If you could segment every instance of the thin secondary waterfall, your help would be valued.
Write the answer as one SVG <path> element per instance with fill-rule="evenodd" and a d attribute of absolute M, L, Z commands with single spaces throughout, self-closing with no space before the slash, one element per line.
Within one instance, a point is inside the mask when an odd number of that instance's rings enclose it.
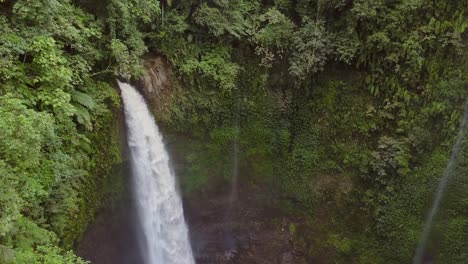
<path fill-rule="evenodd" d="M 235 217 L 235 213 L 234 206 L 238 199 L 238 189 L 239 167 L 239 156 L 240 152 L 239 148 L 240 126 L 240 121 L 241 103 L 240 92 L 241 91 L 237 90 L 237 100 L 234 113 L 234 135 L 232 143 L 232 164 L 231 185 L 229 199 L 229 203 L 227 207 L 225 212 L 226 222 L 233 222 Z"/>
<path fill-rule="evenodd" d="M 232 148 L 232 165 L 231 186 L 229 202 L 229 207 L 227 211 L 227 215 L 232 218 L 233 216 L 233 207 L 238 198 L 238 189 L 239 167 L 239 153 L 240 129 L 240 124 L 241 102 L 240 92 L 241 91 L 237 90 L 237 100 L 234 119 L 235 121 L 235 130 Z"/>
<path fill-rule="evenodd" d="M 231 187 L 229 205 L 231 210 L 232 210 L 233 204 L 237 201 L 238 197 L 238 193 L 237 188 L 238 190 L 239 164 L 239 142 L 238 136 L 239 138 L 239 131 L 238 133 L 239 128 L 237 126 L 236 131 L 236 133 L 235 138 L 233 144 L 233 155 L 232 159 L 233 164 L 232 173 Z M 232 214 L 232 211 L 228 213 Z"/>
<path fill-rule="evenodd" d="M 130 150 L 132 166 L 134 191 L 137 205 L 137 211 L 141 228 L 144 234 L 141 240 L 144 252 L 145 264 L 194 264 L 194 260 L 189 240 L 188 232 L 183 213 L 182 203 L 176 188 L 176 181 L 169 165 L 169 158 L 164 146 L 162 137 L 154 120 L 143 98 L 134 87 L 128 84 L 119 82 L 123 100 L 128 131 L 128 143 Z"/>
<path fill-rule="evenodd" d="M 465 107 L 464 115 L 460 127 L 459 132 L 451 153 L 450 159 L 446 168 L 443 173 L 442 178 L 440 182 L 434 199 L 433 205 L 426 219 L 426 220 L 422 237 L 418 245 L 413 261 L 414 264 L 418 264 L 422 263 L 424 256 L 427 242 L 429 238 L 431 231 L 433 221 L 439 209 L 440 204 L 444 193 L 447 187 L 450 178 L 454 172 L 457 162 L 457 158 L 461 150 L 462 142 L 465 134 L 465 130 L 468 122 L 468 102 Z"/>
<path fill-rule="evenodd" d="M 232 167 L 231 182 L 229 198 L 228 205 L 226 206 L 226 210 L 224 214 L 224 223 L 228 225 L 228 227 L 223 234 L 223 242 L 222 244 L 224 252 L 224 256 L 229 260 L 232 260 L 237 255 L 238 251 L 237 246 L 238 248 L 237 240 L 235 236 L 235 226 L 237 215 L 236 205 L 238 201 L 238 189 L 239 167 L 239 157 L 240 151 L 239 147 L 240 141 L 240 123 L 241 101 L 239 90 L 237 90 L 238 95 L 234 113 L 234 133 L 232 143 Z"/>

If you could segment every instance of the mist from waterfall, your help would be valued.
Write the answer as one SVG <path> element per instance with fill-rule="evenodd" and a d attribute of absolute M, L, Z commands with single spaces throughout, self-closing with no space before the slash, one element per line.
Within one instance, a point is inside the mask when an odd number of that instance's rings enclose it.
<path fill-rule="evenodd" d="M 231 187 L 229 199 L 229 205 L 226 214 L 229 220 L 233 220 L 234 214 L 234 205 L 237 201 L 238 197 L 238 189 L 239 167 L 239 156 L 240 152 L 239 148 L 240 126 L 241 99 L 239 90 L 237 90 L 237 97 L 236 108 L 234 114 L 234 124 L 235 122 L 234 134 L 232 144 L 232 164 L 231 183 Z"/>
<path fill-rule="evenodd" d="M 133 179 L 133 188 L 140 227 L 143 233 L 139 239 L 142 247 L 145 264 L 195 264 L 192 252 L 188 232 L 184 217 L 181 199 L 177 191 L 175 177 L 169 165 L 169 158 L 161 135 L 153 117 L 150 112 L 143 98 L 134 87 L 128 84 L 119 82 L 119 86 L 122 92 L 128 135 L 128 143 L 130 151 Z"/>
<path fill-rule="evenodd" d="M 424 228 L 422 236 L 418 244 L 415 255 L 413 259 L 413 264 L 422 264 L 427 244 L 430 234 L 434 218 L 439 210 L 440 204 L 448 184 L 451 177 L 455 171 L 457 163 L 457 158 L 461 150 L 462 143 L 464 136 L 466 132 L 466 128 L 468 121 L 468 102 L 465 107 L 464 115 L 462 119 L 458 134 L 455 142 L 453 146 L 448 164 L 444 171 L 437 190 L 432 207 L 430 210 L 426 219 Z"/>
<path fill-rule="evenodd" d="M 239 161 L 240 148 L 239 144 L 240 132 L 240 121 L 241 103 L 238 90 L 237 102 L 235 107 L 234 114 L 234 123 L 231 153 L 231 160 L 232 164 L 231 171 L 231 177 L 229 197 L 228 203 L 225 210 L 224 215 L 224 223 L 229 227 L 223 235 L 223 246 L 224 254 L 227 259 L 233 259 L 238 252 L 238 243 L 235 234 L 235 224 L 237 220 L 236 205 L 238 201 Z"/>
<path fill-rule="evenodd" d="M 231 187 L 229 200 L 229 204 L 231 211 L 235 202 L 237 201 L 238 197 L 238 188 L 239 166 L 239 125 L 238 123 L 235 129 L 235 137 L 233 141 L 232 150 L 232 168 L 231 183 Z"/>

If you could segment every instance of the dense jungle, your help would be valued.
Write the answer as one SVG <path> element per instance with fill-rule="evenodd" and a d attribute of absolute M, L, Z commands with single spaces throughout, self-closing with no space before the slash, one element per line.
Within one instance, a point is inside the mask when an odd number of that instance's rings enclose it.
<path fill-rule="evenodd" d="M 259 227 L 273 232 L 252 239 L 267 256 L 278 251 L 277 247 L 264 248 L 280 240 L 293 249 L 275 262 L 254 260 L 260 249 L 236 250 L 232 260 L 203 262 L 204 256 L 194 256 L 197 263 L 419 263 L 413 259 L 426 231 L 427 241 L 421 263 L 468 264 L 468 127 L 463 126 L 464 113 L 468 107 L 468 2 L 456 0 L 51 0 L 0 0 L 0 263 L 35 264 L 84 264 L 90 260 L 80 249 L 87 230 L 102 217 L 102 212 L 120 208 L 126 215 L 129 157 L 121 95 L 116 79 L 132 83 L 143 93 L 161 130 L 174 166 L 187 220 L 193 251 L 197 253 L 197 226 L 204 232 L 209 224 L 204 218 L 218 212 L 221 219 L 228 207 L 236 212 L 237 229 L 248 235 Z M 424 228 L 438 192 L 442 199 L 428 231 Z M 147 78 L 152 72 L 160 75 L 154 90 L 148 91 Z M 232 209 L 228 197 L 234 190 L 237 202 Z M 107 226 L 115 218 L 104 216 Z M 201 210 L 211 205 L 210 212 Z"/>

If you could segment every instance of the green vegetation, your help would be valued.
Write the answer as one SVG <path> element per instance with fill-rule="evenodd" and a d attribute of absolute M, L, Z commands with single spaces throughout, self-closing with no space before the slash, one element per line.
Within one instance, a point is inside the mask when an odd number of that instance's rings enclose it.
<path fill-rule="evenodd" d="M 409 263 L 422 230 L 424 218 L 440 175 L 446 164 L 468 94 L 467 48 L 468 6 L 464 1 L 380 0 L 205 0 L 164 1 L 142 0 L 0 0 L 0 263 L 82 263 L 69 251 L 110 191 L 104 191 L 120 160 L 118 95 L 112 87 L 114 76 L 137 77 L 142 73 L 142 54 L 152 52 L 163 56 L 174 65 L 178 80 L 168 113 L 159 121 L 172 132 L 184 136 L 185 167 L 181 183 L 186 196 L 210 190 L 228 182 L 232 164 L 232 143 L 239 138 L 241 179 L 258 187 L 268 203 L 305 219 L 305 224 L 290 227 L 297 244 L 303 247 L 309 258 L 326 257 L 329 263 Z M 436 222 L 431 249 L 438 263 L 463 263 L 468 261 L 468 180 L 464 176 L 468 170 L 468 149 L 464 148 L 457 171 Z"/>
<path fill-rule="evenodd" d="M 297 228 L 296 243 L 301 244 L 311 260 L 317 257 L 328 257 L 328 262 L 351 263 L 409 263 L 422 231 L 424 218 L 429 207 L 441 173 L 446 164 L 468 94 L 466 33 L 468 5 L 459 1 L 368 1 L 327 0 L 269 1 L 237 0 L 233 1 L 176 1 L 167 9 L 160 26 L 148 33 L 147 43 L 151 49 L 167 57 L 174 64 L 181 82 L 168 117 L 162 120 L 168 127 L 185 134 L 191 143 L 182 150 L 186 155 L 186 168 L 182 182 L 185 192 L 209 191 L 230 179 L 232 163 L 232 145 L 239 134 L 241 177 L 246 181 L 262 189 L 268 202 L 296 215 L 302 215 L 307 223 Z M 431 239 L 436 242 L 430 249 L 437 261 L 443 263 L 460 263 L 468 261 L 468 213 L 464 197 L 468 197 L 467 187 L 461 167 L 454 177 Z M 464 165 L 464 155 L 459 162 Z"/>
<path fill-rule="evenodd" d="M 106 197 L 113 193 L 103 190 L 108 186 L 112 175 L 118 173 L 118 166 L 121 161 L 120 118 L 120 98 L 111 85 L 114 73 L 131 75 L 141 72 L 140 57 L 146 49 L 141 35 L 135 34 L 137 22 L 151 22 L 160 11 L 157 1 L 110 1 L 91 7 L 87 1 L 52 0 L 16 1 L 2 0 L 0 4 L 0 195 L 0 263 L 51 263 L 84 263 L 70 252 L 74 243 L 81 235 Z M 92 8 L 96 13 L 85 11 Z"/>

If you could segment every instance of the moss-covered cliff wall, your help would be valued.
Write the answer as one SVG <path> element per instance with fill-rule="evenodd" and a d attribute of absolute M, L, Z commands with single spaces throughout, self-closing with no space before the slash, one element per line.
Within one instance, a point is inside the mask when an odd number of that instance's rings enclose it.
<path fill-rule="evenodd" d="M 122 156 L 126 145 L 124 132 L 125 128 L 123 113 L 119 105 L 110 105 L 108 111 L 101 116 L 95 125 L 95 129 L 89 136 L 92 147 L 91 166 L 89 174 L 75 187 L 77 191 L 75 206 L 71 208 L 65 213 L 57 214 L 53 219 L 53 223 L 60 223 L 60 229 L 56 231 L 57 235 L 62 238 L 62 245 L 66 248 L 71 248 L 79 240 L 89 224 L 93 221 L 97 212 L 104 207 L 112 207 L 121 200 L 121 196 L 124 190 L 125 176 L 124 161 Z M 62 193 L 64 200 L 70 199 L 69 193 Z"/>
<path fill-rule="evenodd" d="M 302 244 L 311 262 L 318 256 L 327 256 L 328 262 L 353 263 L 409 263 L 422 232 L 425 215 L 430 206 L 441 173 L 446 165 L 467 97 L 466 37 L 466 4 L 452 1 L 424 2 L 420 1 L 240 1 L 174 2 L 161 21 L 161 28 L 148 34 L 147 43 L 152 50 L 164 55 L 173 65 L 180 83 L 169 106 L 170 118 L 159 120 L 174 133 L 185 137 L 182 148 L 184 168 L 181 174 L 182 187 L 188 195 L 212 190 L 229 184 L 233 163 L 233 144 L 239 137 L 241 181 L 262 189 L 259 197 L 292 214 L 303 216 L 307 223 L 298 228 L 296 243 Z M 438 217 L 428 255 L 438 261 L 450 263 L 463 262 L 466 257 L 466 236 L 458 235 L 468 227 L 464 202 L 457 202 L 447 196 L 445 211 Z M 461 167 L 449 190 L 450 196 L 466 197 Z"/>

